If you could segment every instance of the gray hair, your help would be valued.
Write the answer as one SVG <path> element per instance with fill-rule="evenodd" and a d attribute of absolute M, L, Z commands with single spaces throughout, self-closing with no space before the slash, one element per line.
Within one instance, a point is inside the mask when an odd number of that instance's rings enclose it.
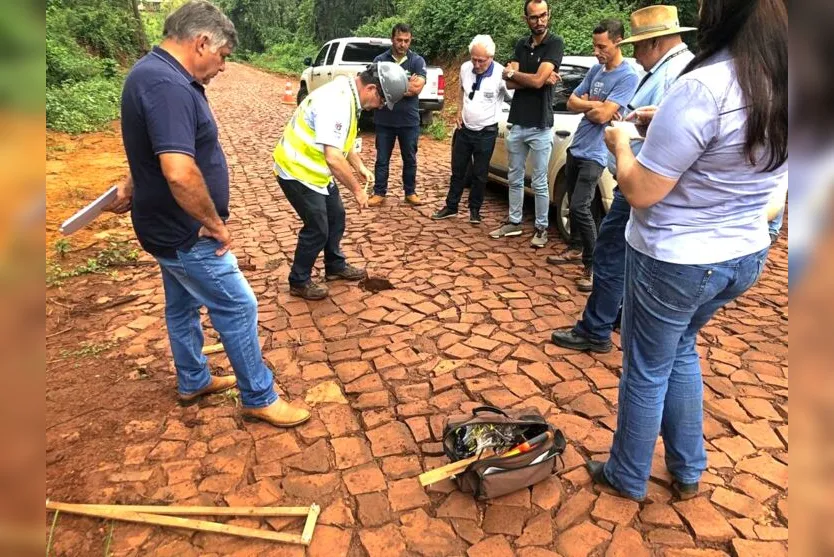
<path fill-rule="evenodd" d="M 490 35 L 482 34 L 483 35 L 478 35 L 473 38 L 469 45 L 469 50 L 470 55 L 474 47 L 479 46 L 483 47 L 486 51 L 488 56 L 494 57 L 496 47 L 494 42 Z"/>
<path fill-rule="evenodd" d="M 204 0 L 193 0 L 183 5 L 167 17 L 164 24 L 163 33 L 164 38 L 178 40 L 192 40 L 201 35 L 209 36 L 210 45 L 213 50 L 226 46 L 234 50 L 238 40 L 237 32 L 233 23 L 219 8 Z"/>

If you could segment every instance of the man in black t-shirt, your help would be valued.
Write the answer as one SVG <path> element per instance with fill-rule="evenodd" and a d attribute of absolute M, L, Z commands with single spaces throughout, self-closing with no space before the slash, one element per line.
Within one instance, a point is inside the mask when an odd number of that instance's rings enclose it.
<path fill-rule="evenodd" d="M 523 206 L 525 169 L 528 154 L 532 155 L 532 186 L 535 196 L 535 233 L 530 243 L 535 247 L 544 247 L 547 242 L 548 214 L 550 203 L 547 170 L 553 144 L 553 85 L 560 79 L 557 72 L 564 52 L 564 44 L 562 39 L 548 31 L 549 9 L 545 0 L 525 0 L 524 14 L 532 35 L 520 39 L 516 45 L 514 54 L 503 73 L 508 89 L 516 89 L 508 120 L 506 141 L 509 163 L 509 219 L 489 235 L 494 238 L 522 235 Z"/>

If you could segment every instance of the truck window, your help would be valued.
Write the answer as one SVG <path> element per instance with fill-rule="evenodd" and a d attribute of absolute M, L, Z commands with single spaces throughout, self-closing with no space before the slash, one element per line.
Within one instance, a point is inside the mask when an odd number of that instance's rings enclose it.
<path fill-rule="evenodd" d="M 326 59 L 326 65 L 330 66 L 334 63 L 338 49 L 338 43 L 332 43 L 329 53 Z"/>
<path fill-rule="evenodd" d="M 346 43 L 342 57 L 343 62 L 364 63 L 372 63 L 375 57 L 389 49 L 389 45 L 381 44 L 357 43 Z"/>
<path fill-rule="evenodd" d="M 322 48 L 317 55 L 313 63 L 313 66 L 323 66 L 329 49 L 331 45 L 326 43 Z"/>
<path fill-rule="evenodd" d="M 562 65 L 559 70 L 559 75 L 563 79 L 554 86 L 553 106 L 554 112 L 569 112 L 567 108 L 567 102 L 576 87 L 580 85 L 588 70 L 587 68 L 576 66 L 568 66 Z"/>

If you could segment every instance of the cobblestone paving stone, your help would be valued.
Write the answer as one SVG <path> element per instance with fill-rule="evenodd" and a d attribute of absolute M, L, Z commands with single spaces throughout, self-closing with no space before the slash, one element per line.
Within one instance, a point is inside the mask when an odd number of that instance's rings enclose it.
<path fill-rule="evenodd" d="M 573 324 L 586 299 L 573 288 L 579 267 L 546 265 L 544 256 L 563 247 L 558 240 L 539 252 L 530 247 L 530 213 L 524 237 L 493 241 L 486 233 L 506 215 L 506 197 L 498 187 L 488 194 L 481 227 L 473 227 L 463 217 L 434 223 L 428 217 L 446 193 L 449 169 L 449 143 L 420 138 L 418 190 L 430 203 L 414 209 L 403 202 L 395 154 L 389 196 L 383 208 L 358 212 L 350 194 L 342 191 L 349 219 L 343 247 L 349 261 L 391 281 L 396 289 L 370 295 L 353 284 L 331 283 L 330 299 L 310 303 L 289 296 L 286 278 L 300 223 L 274 182 L 270 153 L 294 107 L 280 104 L 283 79 L 232 63 L 209 89 L 231 171 L 233 248 L 259 300 L 261 337 L 281 391 L 296 404 L 312 408 L 312 421 L 292 431 L 242 422 L 226 399 L 216 406 L 179 408 L 172 393 L 165 423 L 126 423 L 123 452 L 95 473 L 105 486 L 98 494 L 98 501 L 152 501 L 182 504 L 287 505 L 318 503 L 323 510 L 312 546 L 307 549 L 214 535 L 180 533 L 137 526 L 120 526 L 113 549 L 116 555 L 293 555 L 362 556 L 415 555 L 522 556 L 653 555 L 701 557 L 787 553 L 788 352 L 787 242 L 783 239 L 772 251 L 762 280 L 748 295 L 727 307 L 703 329 L 699 343 L 705 386 L 708 469 L 699 498 L 679 504 L 672 499 L 659 440 L 648 501 L 641 506 L 595 490 L 581 466 L 585 458 L 605 459 L 614 428 L 621 352 L 591 356 L 557 348 L 548 342 L 551 329 Z M 546 483 L 484 504 L 456 491 L 448 480 L 423 490 L 414 477 L 446 461 L 437 451 L 443 417 L 485 403 L 507 406 L 536 406 L 569 437 L 564 469 Z M 126 359 L 172 370 L 163 325 L 163 291 L 153 266 L 139 270 L 123 288 L 142 297 L 110 323 L 108 334 L 127 338 Z M 300 528 L 298 519 L 239 519 L 231 523 L 281 530 Z M 372 169 L 373 137 L 365 132 L 363 158 Z M 229 367 L 221 353 L 212 357 L 212 366 Z M 206 320 L 207 343 L 217 339 Z"/>

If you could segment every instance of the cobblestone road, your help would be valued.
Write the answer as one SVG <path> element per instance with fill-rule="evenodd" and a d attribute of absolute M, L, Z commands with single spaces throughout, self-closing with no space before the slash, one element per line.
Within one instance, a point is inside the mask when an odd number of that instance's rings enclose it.
<path fill-rule="evenodd" d="M 586 457 L 605 459 L 615 422 L 621 352 L 594 357 L 557 348 L 548 342 L 551 329 L 573 323 L 585 300 L 573 286 L 579 267 L 545 265 L 544 256 L 562 248 L 561 242 L 538 252 L 529 247 L 529 236 L 494 242 L 485 233 L 506 214 L 506 195 L 497 187 L 487 198 L 484 224 L 478 229 L 461 218 L 434 223 L 428 217 L 444 194 L 449 174 L 449 143 L 420 139 L 418 191 L 433 202 L 416 210 L 402 201 L 395 178 L 385 207 L 358 213 L 349 193 L 343 194 L 349 215 L 344 247 L 350 261 L 392 281 L 396 289 L 370 295 L 354 285 L 335 283 L 329 301 L 307 302 L 289 297 L 286 276 L 300 222 L 277 188 L 270 167 L 270 153 L 293 107 L 279 104 L 284 80 L 234 63 L 209 89 L 231 170 L 234 249 L 259 299 L 261 332 L 267 359 L 276 370 L 277 383 L 290 398 L 313 409 L 312 421 L 289 432 L 239 420 L 232 397 L 215 397 L 212 405 L 182 409 L 176 403 L 164 325 L 162 287 L 153 267 L 142 268 L 118 286 L 141 297 L 115 312 L 104 333 L 123 342 L 124 374 L 138 366 L 165 374 L 164 390 L 149 393 L 165 418 L 125 422 L 116 436 L 120 449 L 97 468 L 85 471 L 76 496 L 97 502 L 161 502 L 191 504 L 282 505 L 318 503 L 324 510 L 307 556 L 467 555 L 471 557 L 502 556 L 711 557 L 763 557 L 787 555 L 788 317 L 786 240 L 773 249 L 761 284 L 705 326 L 699 342 L 704 377 L 709 468 L 699 498 L 681 504 L 672 500 L 659 442 L 648 502 L 640 505 L 595 490 L 582 464 Z M 445 462 L 438 439 L 444 417 L 483 404 L 537 406 L 569 439 L 563 470 L 536 487 L 481 504 L 458 492 L 449 480 L 422 490 L 415 476 Z M 118 555 L 305 555 L 301 547 L 118 524 L 111 549 Z M 240 519 L 231 523 L 264 528 L 298 529 L 299 521 Z M 55 545 L 69 554 L 82 554 L 83 535 Z M 372 168 L 373 138 L 365 135 L 363 159 Z M 212 365 L 229 368 L 223 354 L 212 356 Z M 135 397 L 143 396 L 141 382 L 135 382 Z"/>

